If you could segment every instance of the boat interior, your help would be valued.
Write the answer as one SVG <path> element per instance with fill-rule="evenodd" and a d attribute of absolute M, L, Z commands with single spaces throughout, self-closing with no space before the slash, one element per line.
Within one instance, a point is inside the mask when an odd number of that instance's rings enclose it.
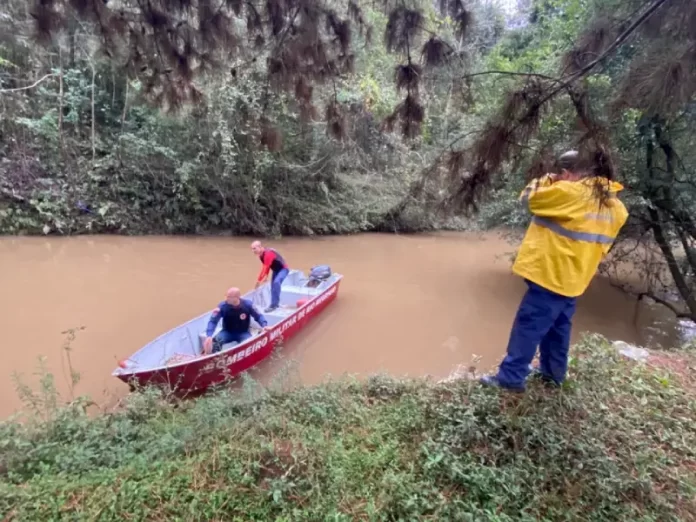
<path fill-rule="evenodd" d="M 213 303 L 209 311 L 163 334 L 146 345 L 125 361 L 124 367 L 117 368 L 114 373 L 152 370 L 175 365 L 200 356 L 206 336 L 205 332 L 212 310 L 218 303 Z M 291 270 L 281 286 L 280 307 L 268 314 L 263 311 L 270 305 L 270 282 L 243 295 L 244 299 L 251 300 L 255 307 L 265 318 L 269 326 L 275 325 L 294 312 L 304 300 L 309 301 L 320 294 L 342 277 L 333 273 L 327 278 L 320 281 L 312 280 L 300 270 Z M 261 327 L 252 317 L 250 330 L 253 336 L 245 344 L 253 341 L 261 332 Z M 223 352 L 235 347 L 239 344 L 234 342 L 223 345 Z M 213 335 L 217 334 L 223 327 L 220 320 Z"/>

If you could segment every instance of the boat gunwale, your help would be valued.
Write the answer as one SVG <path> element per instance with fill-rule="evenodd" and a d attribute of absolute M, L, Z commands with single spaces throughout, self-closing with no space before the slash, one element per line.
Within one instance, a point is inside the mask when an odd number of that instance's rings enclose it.
<path fill-rule="evenodd" d="M 229 349 L 205 355 L 201 354 L 193 359 L 181 361 L 170 365 L 162 365 L 152 368 L 129 371 L 124 371 L 125 369 L 118 367 L 112 371 L 111 375 L 118 378 L 131 377 L 142 374 L 159 372 L 192 364 L 195 362 L 212 359 L 235 352 L 239 349 L 259 340 L 264 335 L 269 335 L 273 329 L 281 325 L 286 321 L 291 318 L 312 302 L 325 294 L 342 280 L 343 275 L 338 273 L 332 273 L 332 277 L 335 277 L 334 281 L 322 291 L 312 297 L 301 307 L 297 308 L 291 313 L 286 316 L 267 331 L 261 335 L 253 336 Z M 206 312 L 174 327 L 158 336 L 125 359 L 128 360 L 143 350 L 149 345 L 172 333 L 178 329 L 209 314 Z M 247 299 L 256 290 L 251 290 L 241 297 Z"/>

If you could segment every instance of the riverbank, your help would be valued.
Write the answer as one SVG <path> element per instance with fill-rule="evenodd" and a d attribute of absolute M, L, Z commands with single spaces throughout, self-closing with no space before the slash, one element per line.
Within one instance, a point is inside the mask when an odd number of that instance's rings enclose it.
<path fill-rule="evenodd" d="M 134 236 L 162 235 L 216 237 L 220 236 L 295 237 L 357 234 L 362 232 L 415 233 L 440 230 L 461 231 L 473 226 L 471 220 L 458 217 L 440 217 L 423 204 L 412 202 L 407 195 L 411 177 L 371 174 L 343 175 L 331 176 L 330 188 L 314 179 L 298 178 L 289 191 L 287 180 L 267 181 L 269 188 L 256 195 L 249 186 L 222 189 L 208 186 L 202 178 L 182 191 L 187 191 L 186 198 L 177 192 L 153 190 L 149 187 L 111 187 L 106 195 L 101 178 L 93 186 L 88 181 L 80 184 L 79 197 L 67 190 L 38 189 L 32 185 L 16 187 L 6 182 L 0 182 L 0 234 L 16 236 L 73 236 L 99 234 Z M 66 180 L 44 180 L 50 186 Z"/>
<path fill-rule="evenodd" d="M 602 520 L 696 520 L 696 396 L 691 383 L 674 366 L 651 367 L 623 359 L 600 337 L 590 337 L 574 348 L 569 382 L 561 392 L 534 383 L 525 397 L 502 395 L 464 380 L 442 384 L 374 378 L 361 383 L 344 381 L 281 393 L 246 384 L 245 392 L 225 393 L 173 406 L 152 393 L 132 396 L 118 412 L 89 419 L 76 405 L 43 422 L 22 427 L 2 423 L 0 513 L 8 520 L 86 519 L 113 520 L 497 520 Z"/>

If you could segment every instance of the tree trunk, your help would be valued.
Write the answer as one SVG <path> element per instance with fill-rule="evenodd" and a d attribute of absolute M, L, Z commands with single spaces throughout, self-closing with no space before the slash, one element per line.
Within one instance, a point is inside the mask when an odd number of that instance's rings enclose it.
<path fill-rule="evenodd" d="M 651 220 L 651 225 L 655 239 L 666 260 L 670 273 L 681 296 L 684 300 L 691 316 L 691 320 L 696 321 L 696 298 L 690 290 L 686 279 L 682 273 L 663 229 L 658 211 L 651 208 L 648 210 Z"/>
<path fill-rule="evenodd" d="M 58 123 L 58 129 L 61 151 L 64 151 L 63 126 L 64 95 L 63 68 L 62 51 L 59 45 L 59 100 Z"/>
<path fill-rule="evenodd" d="M 685 276 L 682 272 L 674 254 L 668 238 L 663 227 L 660 212 L 657 208 L 648 207 L 647 211 L 650 219 L 650 227 L 653 233 L 654 238 L 666 261 L 669 270 L 679 294 L 686 304 L 689 311 L 691 321 L 696 321 L 696 297 L 691 291 Z M 654 158 L 655 148 L 652 139 L 648 139 L 646 146 L 646 165 L 650 179 L 652 179 L 655 173 L 654 166 Z M 648 200 L 653 201 L 657 199 L 664 201 L 665 197 L 656 195 L 654 187 L 649 187 L 646 195 Z M 673 167 L 672 159 L 669 155 L 669 151 L 660 145 L 667 158 L 667 165 Z M 660 134 L 656 131 L 656 138 L 659 139 Z"/>
<path fill-rule="evenodd" d="M 656 141 L 664 154 L 666 162 L 666 169 L 670 176 L 670 181 L 671 185 L 665 189 L 664 197 L 654 198 L 653 201 L 657 207 L 673 217 L 690 236 L 696 240 L 696 224 L 688 213 L 681 209 L 675 208 L 673 194 L 673 186 L 676 181 L 675 169 L 676 153 L 671 143 L 665 134 L 660 124 L 656 123 L 654 129 L 654 133 Z"/>
<path fill-rule="evenodd" d="M 68 35 L 69 45 L 69 64 L 70 68 L 75 68 L 76 62 L 76 30 L 74 27 L 70 27 Z"/>
<path fill-rule="evenodd" d="M 94 64 L 92 60 L 90 60 L 90 65 L 92 70 L 91 97 L 91 131 L 92 153 L 92 162 L 94 163 L 96 156 L 96 133 L 95 110 L 95 87 L 96 69 Z"/>
<path fill-rule="evenodd" d="M 123 133 L 124 126 L 126 121 L 128 108 L 129 85 L 128 77 L 127 79 L 126 77 L 126 85 L 124 97 L 124 104 L 121 119 L 121 133 Z"/>

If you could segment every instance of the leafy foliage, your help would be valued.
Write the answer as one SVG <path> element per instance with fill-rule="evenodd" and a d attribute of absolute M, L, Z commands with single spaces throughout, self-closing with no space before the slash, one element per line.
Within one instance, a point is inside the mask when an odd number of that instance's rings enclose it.
<path fill-rule="evenodd" d="M 88 23 L 94 31 L 102 51 L 122 68 L 129 77 L 141 79 L 145 91 L 156 102 L 177 108 L 186 101 L 200 102 L 202 93 L 193 80 L 235 59 L 255 59 L 254 53 L 268 42 L 272 49 L 268 58 L 268 73 L 270 77 L 279 76 L 291 83 L 294 76 L 319 79 L 341 73 L 350 61 L 351 26 L 348 18 L 341 17 L 326 3 L 319 0 L 250 2 L 231 0 L 220 2 L 209 0 L 166 0 L 105 2 L 101 0 L 43 0 L 35 3 L 32 13 L 37 34 L 41 41 L 49 41 L 63 30 L 69 31 L 77 23 Z M 364 19 L 357 4 L 352 4 L 350 12 L 355 23 Z M 251 56 L 247 57 L 245 51 L 250 48 Z"/>
<path fill-rule="evenodd" d="M 576 147 L 595 159 L 595 174 L 618 179 L 626 189 L 619 194 L 628 205 L 630 216 L 612 256 L 601 269 L 640 298 L 647 296 L 673 310 L 678 317 L 696 320 L 696 254 L 696 228 L 690 216 L 694 214 L 693 141 L 694 121 L 692 108 L 695 92 L 688 72 L 696 65 L 688 51 L 696 42 L 688 29 L 695 5 L 681 2 L 630 2 L 614 3 L 559 0 L 535 3 L 533 23 L 505 37 L 487 59 L 490 69 L 505 71 L 534 71 L 506 81 L 494 94 L 507 97 L 506 102 L 487 115 L 483 133 L 443 157 L 441 170 L 427 173 L 452 179 L 449 203 L 455 208 L 476 206 L 486 195 L 495 195 L 482 210 L 481 220 L 486 226 L 526 224 L 528 218 L 510 202 L 517 197 L 526 179 L 551 171 L 553 158 L 563 151 Z M 626 270 L 637 272 L 627 277 Z"/>
<path fill-rule="evenodd" d="M 456 78 L 427 77 L 415 59 L 400 69 L 409 73 L 402 100 L 393 90 L 392 59 L 383 45 L 370 39 L 370 29 L 387 33 L 389 18 L 380 9 L 351 2 L 344 6 L 318 2 L 283 3 L 223 2 L 212 14 L 207 1 L 177 2 L 171 7 L 163 0 L 155 2 L 39 2 L 29 14 L 22 2 L 13 0 L 2 7 L 0 44 L 9 59 L 0 65 L 0 132 L 4 138 L 0 147 L 0 231 L 7 233 L 188 233 L 277 234 L 347 233 L 368 230 L 423 230 L 442 223 L 411 197 L 411 184 L 419 170 L 428 163 L 441 131 L 459 125 L 455 103 L 442 103 L 442 93 L 452 99 Z M 420 45 L 422 32 L 439 24 L 454 34 L 454 25 L 416 3 L 409 8 L 422 14 L 411 45 Z M 454 48 L 443 38 L 431 41 L 427 55 L 429 71 L 441 52 L 442 63 L 460 63 Z M 381 132 L 386 117 L 413 139 L 411 143 Z M 43 35 L 44 49 L 31 44 L 38 28 Z M 156 109 L 158 103 L 177 111 L 167 114 Z"/>
<path fill-rule="evenodd" d="M 105 2 L 101 0 L 37 0 L 31 12 L 33 29 L 40 42 L 50 45 L 63 34 L 72 35 L 79 24 L 87 25 L 94 36 L 92 44 L 131 79 L 138 79 L 144 86 L 144 94 L 157 104 L 178 110 L 187 102 L 200 103 L 204 95 L 196 83 L 212 73 L 227 69 L 227 64 L 235 62 L 234 77 L 238 66 L 246 67 L 265 57 L 265 69 L 260 73 L 274 87 L 299 93 L 305 107 L 312 114 L 312 85 L 335 81 L 354 71 L 354 26 L 358 25 L 358 32 L 369 41 L 372 33 L 360 4 L 352 0 L 337 5 L 329 0 L 269 0 L 262 2 L 235 0 L 166 0 Z M 387 51 L 404 55 L 410 67 L 412 50 L 418 46 L 421 33 L 428 29 L 423 2 L 396 5 L 384 4 L 389 16 L 383 33 Z M 452 20 L 455 38 L 461 40 L 468 36 L 473 12 L 460 0 L 441 1 L 441 15 Z M 413 138 L 422 121 L 423 109 L 410 89 L 407 98 L 394 112 L 394 118 L 404 119 L 403 132 L 406 137 Z M 444 41 L 430 39 L 423 50 L 431 66 L 441 61 Z M 336 121 L 335 100 L 327 107 L 326 116 L 331 133 L 341 139 L 343 124 Z"/>
<path fill-rule="evenodd" d="M 419 381 L 399 381 L 377 376 L 362 382 L 342 381 L 280 394 L 271 392 L 254 401 L 229 392 L 171 406 L 153 390 L 132 396 L 121 411 L 90 419 L 77 404 L 38 424 L 2 424 L 2 481 L 0 485 L 0 510 L 13 520 L 85 518 L 118 519 L 186 518 L 190 519 L 385 520 L 424 518 L 475 520 L 689 520 L 695 516 L 694 390 L 682 387 L 674 374 L 621 360 L 607 342 L 593 336 L 574 349 L 570 380 L 561 392 L 533 385 L 525 398 L 511 398 L 463 381 L 436 385 Z"/>
<path fill-rule="evenodd" d="M 565 49 L 557 65 L 560 70 L 557 77 L 532 72 L 518 75 L 524 78 L 524 84 L 510 88 L 498 110 L 490 116 L 479 137 L 468 147 L 447 152 L 450 156 L 465 159 L 442 161 L 450 169 L 449 177 L 452 181 L 448 203 L 457 208 L 474 209 L 503 169 L 523 157 L 532 139 L 538 135 L 544 111 L 563 109 L 562 96 L 567 96 L 575 112 L 576 136 L 572 145 L 583 154 L 597 159 L 597 175 L 615 177 L 615 168 L 611 155 L 611 138 L 606 122 L 601 121 L 595 108 L 597 102 L 588 98 L 588 85 L 582 82 L 614 58 L 631 38 L 637 39 L 639 52 L 628 58 L 629 64 L 614 72 L 618 83 L 623 85 L 613 99 L 614 106 L 638 108 L 666 115 L 673 114 L 694 98 L 696 83 L 691 81 L 690 72 L 696 66 L 691 51 L 695 49 L 690 24 L 683 21 L 693 19 L 694 4 L 663 0 L 624 2 L 616 5 L 599 2 L 586 4 L 572 0 L 558 2 L 538 2 L 535 17 L 539 20 L 539 10 L 547 9 L 546 18 L 541 18 L 540 25 L 547 26 L 549 17 L 558 20 L 566 19 L 579 7 L 586 26 L 577 34 L 568 35 L 575 40 L 573 45 Z M 657 66 L 658 55 L 677 41 L 685 42 L 678 52 L 669 54 L 674 58 Z M 546 154 L 545 142 L 531 163 L 538 163 Z M 656 60 L 646 61 L 640 55 L 653 56 L 654 52 Z M 543 175 L 543 168 L 539 170 L 528 175 Z"/>

